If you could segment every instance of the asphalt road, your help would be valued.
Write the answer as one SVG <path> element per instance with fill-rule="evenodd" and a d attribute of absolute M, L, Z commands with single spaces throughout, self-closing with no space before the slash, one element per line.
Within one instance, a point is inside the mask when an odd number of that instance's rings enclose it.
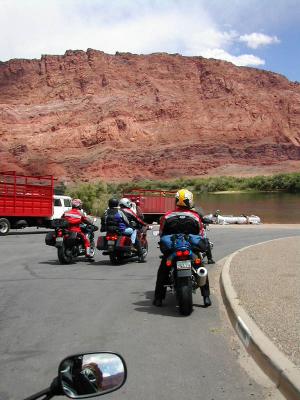
<path fill-rule="evenodd" d="M 58 265 L 56 249 L 44 245 L 44 234 L 39 231 L 28 230 L 0 237 L 0 399 L 5 400 L 20 400 L 48 386 L 56 374 L 59 361 L 66 356 L 74 353 L 109 350 L 121 353 L 128 363 L 128 381 L 122 389 L 106 396 L 107 399 L 149 400 L 154 399 L 207 399 L 282 399 L 274 387 L 250 360 L 238 341 L 228 321 L 219 292 L 219 281 L 220 263 L 208 267 L 211 279 L 213 306 L 207 309 L 202 307 L 202 299 L 199 293 L 194 296 L 194 312 L 188 317 L 179 316 L 173 296 L 169 295 L 163 308 L 156 308 L 151 305 L 159 259 L 156 237 L 149 233 L 150 252 L 146 263 L 140 264 L 133 262 L 119 266 L 112 266 L 106 257 L 97 252 L 95 263 L 80 261 L 68 266 Z M 212 226 L 209 235 L 215 246 L 213 250 L 214 257 L 217 261 L 241 247 L 274 238 L 299 235 L 299 226 L 282 227 L 275 226 L 223 226 Z"/>

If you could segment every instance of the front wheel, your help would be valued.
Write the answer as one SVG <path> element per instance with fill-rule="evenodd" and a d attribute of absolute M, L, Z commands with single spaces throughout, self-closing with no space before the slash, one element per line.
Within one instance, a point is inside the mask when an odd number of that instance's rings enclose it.
<path fill-rule="evenodd" d="M 177 296 L 178 300 L 179 310 L 181 314 L 187 316 L 191 314 L 193 310 L 192 286 L 192 282 L 190 278 L 181 278 L 177 284 Z"/>
<path fill-rule="evenodd" d="M 64 246 L 64 243 L 62 246 L 57 249 L 58 253 L 58 257 L 60 264 L 71 264 L 73 260 L 72 251 L 72 249 L 69 249 Z"/>
<path fill-rule="evenodd" d="M 10 229 L 10 224 L 9 220 L 8 220 L 5 218 L 0 218 L 0 236 L 2 236 L 7 235 Z"/>

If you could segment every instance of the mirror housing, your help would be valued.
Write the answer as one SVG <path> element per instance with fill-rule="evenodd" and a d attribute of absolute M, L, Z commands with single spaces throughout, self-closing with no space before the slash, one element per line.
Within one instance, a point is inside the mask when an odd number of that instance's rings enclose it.
<path fill-rule="evenodd" d="M 120 388 L 125 382 L 127 378 L 127 369 L 125 361 L 119 354 L 108 352 L 100 352 L 96 353 L 91 353 L 72 355 L 64 359 L 60 364 L 58 370 L 58 377 L 63 393 L 70 398 L 75 399 L 87 398 L 101 395 L 112 392 Z"/>

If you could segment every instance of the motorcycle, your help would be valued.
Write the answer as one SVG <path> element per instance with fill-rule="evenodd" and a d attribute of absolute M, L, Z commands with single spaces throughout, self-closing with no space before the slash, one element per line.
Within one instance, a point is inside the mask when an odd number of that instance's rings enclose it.
<path fill-rule="evenodd" d="M 82 238 L 77 232 L 73 232 L 68 229 L 69 225 L 67 221 L 63 219 L 54 219 L 52 222 L 52 227 L 54 228 L 54 232 L 49 232 L 46 234 L 45 241 L 46 245 L 53 246 L 57 248 L 58 257 L 60 264 L 71 264 L 74 260 L 76 258 L 80 256 L 85 256 L 85 250 L 84 243 Z M 80 226 L 83 233 L 88 236 L 90 243 L 90 256 L 93 257 L 95 253 L 95 247 L 94 232 L 98 230 L 98 227 L 94 225 L 82 224 Z"/>
<path fill-rule="evenodd" d="M 108 352 L 99 352 L 97 353 L 92 353 L 72 355 L 62 360 L 58 368 L 58 374 L 49 387 L 39 392 L 24 399 L 25 400 L 36 400 L 40 398 L 47 400 L 55 396 L 59 396 L 64 395 L 70 398 L 75 399 L 98 396 L 112 392 L 121 388 L 124 384 L 127 378 L 127 369 L 125 361 L 119 354 Z"/>
<path fill-rule="evenodd" d="M 161 251 L 164 254 L 166 267 L 169 268 L 169 274 L 167 283 L 165 286 L 166 290 L 169 286 L 176 295 L 180 313 L 187 316 L 191 314 L 193 310 L 193 294 L 199 288 L 207 283 L 208 272 L 204 266 L 203 257 L 201 251 L 201 237 L 197 235 L 185 234 L 175 234 L 162 236 L 159 243 Z"/>
<path fill-rule="evenodd" d="M 148 252 L 147 227 L 143 227 L 137 231 L 137 237 L 140 242 L 142 249 L 142 254 L 138 256 L 138 251 L 133 245 L 131 239 L 129 235 L 121 234 L 117 232 L 107 232 L 105 236 L 99 236 L 97 243 L 97 250 L 104 250 L 102 254 L 105 255 L 109 255 L 110 260 L 112 264 L 117 265 L 124 261 L 132 259 L 137 258 L 139 262 L 145 262 Z"/>

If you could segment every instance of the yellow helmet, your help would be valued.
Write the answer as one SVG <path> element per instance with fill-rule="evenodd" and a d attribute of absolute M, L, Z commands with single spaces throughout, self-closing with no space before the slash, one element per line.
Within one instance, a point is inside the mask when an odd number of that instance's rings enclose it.
<path fill-rule="evenodd" d="M 176 205 L 180 207 L 192 208 L 193 206 L 193 193 L 186 189 L 181 189 L 176 193 L 175 197 L 176 201 Z"/>

